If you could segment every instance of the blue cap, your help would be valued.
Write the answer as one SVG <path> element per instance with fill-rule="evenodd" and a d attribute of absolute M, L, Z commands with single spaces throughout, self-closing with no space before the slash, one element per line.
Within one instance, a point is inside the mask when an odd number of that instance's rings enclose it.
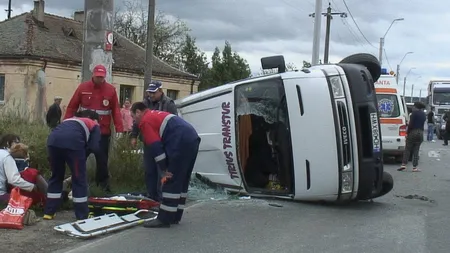
<path fill-rule="evenodd" d="M 146 91 L 148 92 L 152 92 L 152 93 L 157 91 L 158 89 L 162 88 L 162 83 L 159 81 L 151 81 Z"/>

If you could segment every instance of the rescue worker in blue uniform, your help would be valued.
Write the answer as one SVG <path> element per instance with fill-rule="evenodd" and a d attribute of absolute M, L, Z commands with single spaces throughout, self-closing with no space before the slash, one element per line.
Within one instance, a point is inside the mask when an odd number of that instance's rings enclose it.
<path fill-rule="evenodd" d="M 146 91 L 147 96 L 142 102 L 146 105 L 148 109 L 168 112 L 177 115 L 177 108 L 173 100 L 163 93 L 162 87 L 163 88 L 161 81 L 151 81 Z M 160 202 L 162 198 L 162 193 L 161 176 L 158 172 L 157 168 L 151 164 L 145 167 L 145 180 L 147 188 L 147 196 L 152 199 L 156 201 Z M 131 144 L 134 148 L 136 146 L 138 137 L 142 142 L 142 137 L 139 132 L 138 125 L 134 121 L 132 131 L 130 135 L 131 139 Z"/>
<path fill-rule="evenodd" d="M 52 131 L 47 140 L 47 147 L 52 174 L 48 184 L 47 199 L 44 211 L 44 219 L 49 220 L 53 219 L 58 208 L 62 200 L 63 183 L 65 174 L 65 166 L 68 165 L 71 171 L 72 185 L 72 192 L 75 214 L 77 220 L 88 219 L 89 211 L 87 200 L 88 189 L 87 184 L 86 161 L 86 154 L 88 150 L 94 152 L 99 150 L 99 145 L 101 136 L 100 132 L 100 128 L 98 124 L 99 116 L 96 112 L 88 110 L 77 112 L 74 117 L 65 120 Z"/>
<path fill-rule="evenodd" d="M 162 185 L 162 198 L 157 219 L 144 224 L 145 227 L 170 227 L 171 224 L 178 224 L 182 217 L 192 171 L 198 154 L 200 139 L 195 129 L 188 123 L 176 115 L 165 112 L 153 110 L 149 110 L 145 104 L 141 102 L 133 103 L 131 110 L 132 115 L 137 123 L 144 140 L 144 165 L 148 167 L 150 163 L 155 163 L 162 175 L 169 179 Z"/>

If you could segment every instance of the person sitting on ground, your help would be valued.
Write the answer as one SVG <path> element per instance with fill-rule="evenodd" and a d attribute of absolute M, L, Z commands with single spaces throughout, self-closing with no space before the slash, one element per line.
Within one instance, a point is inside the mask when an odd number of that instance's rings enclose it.
<path fill-rule="evenodd" d="M 8 189 L 8 184 L 19 188 L 25 192 L 34 192 L 38 190 L 38 187 L 34 184 L 27 181 L 23 179 L 12 156 L 10 155 L 9 150 L 13 144 L 21 142 L 18 136 L 12 134 L 8 134 L 3 136 L 0 140 L 0 146 L 2 147 L 0 150 L 0 203 L 5 204 L 9 202 L 10 196 Z"/>
<path fill-rule="evenodd" d="M 25 194 L 33 199 L 33 205 L 44 205 L 46 197 L 48 185 L 45 179 L 40 175 L 38 170 L 34 168 L 29 168 L 29 154 L 28 150 L 29 150 L 28 146 L 22 143 L 18 143 L 12 145 L 10 149 L 10 154 L 15 160 L 18 169 L 20 173 L 22 178 L 29 182 L 36 184 L 38 190 L 37 192 L 27 193 Z"/>

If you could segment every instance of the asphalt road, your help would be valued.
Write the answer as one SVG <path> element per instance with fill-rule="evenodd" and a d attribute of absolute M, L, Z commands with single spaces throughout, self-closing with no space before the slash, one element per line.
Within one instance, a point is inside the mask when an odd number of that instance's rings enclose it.
<path fill-rule="evenodd" d="M 195 204 L 189 208 L 181 224 L 170 229 L 149 229 L 138 227 L 91 242 L 80 243 L 75 249 L 67 249 L 59 252 L 94 252 L 98 253 L 125 252 L 145 253 L 152 252 L 214 253 L 225 252 L 282 252 L 289 253 L 310 252 L 381 253 L 406 252 L 430 253 L 450 252 L 450 240 L 448 240 L 448 230 L 450 226 L 450 148 L 442 146 L 442 142 L 424 143 L 421 150 L 420 167 L 423 172 L 413 173 L 410 169 L 406 172 L 397 172 L 398 165 L 385 165 L 385 170 L 392 173 L 395 181 L 394 191 L 372 203 L 365 202 L 347 206 L 330 206 L 289 202 L 274 200 L 254 200 L 212 201 Z M 271 203 L 278 203 L 283 207 L 273 207 Z"/>

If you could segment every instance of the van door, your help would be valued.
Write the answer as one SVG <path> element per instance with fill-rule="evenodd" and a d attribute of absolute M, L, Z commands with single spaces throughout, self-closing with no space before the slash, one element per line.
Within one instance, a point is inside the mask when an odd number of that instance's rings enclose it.
<path fill-rule="evenodd" d="M 402 113 L 405 117 L 406 126 L 408 124 L 409 120 L 409 115 L 406 103 L 405 98 L 404 96 L 401 96 L 402 103 L 403 109 L 403 113 Z"/>
<path fill-rule="evenodd" d="M 403 106 L 399 100 L 402 100 L 398 94 L 392 93 L 377 93 L 378 109 L 379 109 L 382 137 L 383 149 L 384 153 L 392 153 L 392 155 L 399 155 L 402 150 L 402 145 L 404 148 L 404 143 L 403 138 L 400 137 L 400 127 L 404 128 L 404 123 Z"/>

